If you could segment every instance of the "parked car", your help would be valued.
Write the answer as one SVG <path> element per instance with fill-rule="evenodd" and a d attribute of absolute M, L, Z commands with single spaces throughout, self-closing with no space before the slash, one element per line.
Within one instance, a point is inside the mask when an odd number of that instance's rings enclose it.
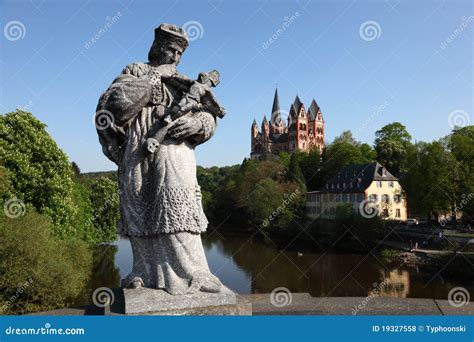
<path fill-rule="evenodd" d="M 407 219 L 406 224 L 410 226 L 417 225 L 419 225 L 419 221 L 417 219 L 413 218 L 411 219 Z"/>

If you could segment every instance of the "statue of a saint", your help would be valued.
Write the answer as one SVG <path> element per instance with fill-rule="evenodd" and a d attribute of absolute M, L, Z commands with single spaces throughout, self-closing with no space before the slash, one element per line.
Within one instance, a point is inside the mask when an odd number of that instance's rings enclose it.
<path fill-rule="evenodd" d="M 206 230 L 208 222 L 202 210 L 200 188 L 197 182 L 194 148 L 211 138 L 216 128 L 217 117 L 222 117 L 225 113 L 210 93 L 210 86 L 200 93 L 201 97 L 192 95 L 201 85 L 177 72 L 176 67 L 188 44 L 185 32 L 175 25 L 162 24 L 155 31 L 155 39 L 148 55 L 149 63 L 134 63 L 127 66 L 100 98 L 96 118 L 97 129 L 104 154 L 118 166 L 121 218 L 118 230 L 120 235 L 130 238 L 133 254 L 133 270 L 122 282 L 123 287 L 132 288 L 145 287 L 165 290 L 172 294 L 183 294 L 197 292 L 219 292 L 223 287 L 219 279 L 210 272 L 204 252 L 200 234 Z M 159 130 L 165 133 L 159 143 L 151 151 L 146 141 L 154 137 Z M 182 108 L 188 112 L 179 113 Z M 191 101 L 200 101 L 200 105 Z"/>

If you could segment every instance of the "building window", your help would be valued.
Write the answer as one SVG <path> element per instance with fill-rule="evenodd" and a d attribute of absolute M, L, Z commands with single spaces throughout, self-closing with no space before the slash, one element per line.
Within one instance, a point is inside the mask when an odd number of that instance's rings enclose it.
<path fill-rule="evenodd" d="M 400 209 L 396 209 L 396 217 L 399 218 L 401 217 L 401 213 Z"/>
<path fill-rule="evenodd" d="M 397 194 L 398 195 L 394 195 L 394 202 L 396 203 L 400 203 L 402 198 L 401 195 Z"/>
<path fill-rule="evenodd" d="M 378 200 L 378 195 L 376 194 L 371 194 L 369 197 L 370 201 L 375 202 L 379 201 Z"/>
<path fill-rule="evenodd" d="M 376 185 L 378 188 L 382 188 L 382 181 L 378 181 L 377 180 Z"/>
<path fill-rule="evenodd" d="M 355 202 L 356 197 L 355 194 L 350 194 L 350 200 L 351 202 Z"/>
<path fill-rule="evenodd" d="M 346 183 L 344 181 L 343 186 L 343 188 L 346 188 Z"/>
<path fill-rule="evenodd" d="M 363 200 L 363 194 L 359 193 L 357 195 L 357 202 L 362 202 Z"/>
<path fill-rule="evenodd" d="M 331 189 L 334 189 L 334 184 L 331 184 Z"/>
<path fill-rule="evenodd" d="M 384 194 L 383 196 L 382 194 L 382 202 L 385 203 L 389 203 L 390 201 L 390 196 L 388 194 Z"/>
<path fill-rule="evenodd" d="M 337 183 L 337 189 L 339 189 L 339 183 Z"/>
<path fill-rule="evenodd" d="M 392 181 L 389 182 L 389 187 L 392 188 L 394 188 L 394 182 Z"/>
<path fill-rule="evenodd" d="M 388 209 L 384 209 L 382 212 L 382 216 L 384 217 L 388 217 L 389 216 L 389 212 Z"/>
<path fill-rule="evenodd" d="M 349 194 L 345 194 L 345 202 L 349 202 L 350 201 L 350 197 Z"/>
<path fill-rule="evenodd" d="M 327 185 L 326 183 L 326 189 L 330 188 L 329 187 L 328 183 Z"/>

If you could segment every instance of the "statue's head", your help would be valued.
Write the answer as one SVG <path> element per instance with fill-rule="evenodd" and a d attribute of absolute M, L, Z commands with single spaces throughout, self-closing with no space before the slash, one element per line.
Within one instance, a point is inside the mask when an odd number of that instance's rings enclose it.
<path fill-rule="evenodd" d="M 181 28 L 175 25 L 169 24 L 162 24 L 157 28 L 155 30 L 155 36 L 153 44 L 148 55 L 149 62 L 160 64 L 171 64 L 176 65 L 179 63 L 181 56 L 189 44 L 186 36 L 186 32 Z"/>

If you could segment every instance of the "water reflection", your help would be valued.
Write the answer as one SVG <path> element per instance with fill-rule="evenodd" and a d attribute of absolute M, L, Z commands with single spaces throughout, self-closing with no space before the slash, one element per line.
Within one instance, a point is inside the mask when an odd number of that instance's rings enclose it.
<path fill-rule="evenodd" d="M 449 281 L 436 274 L 438 270 L 431 267 L 409 268 L 390 268 L 380 256 L 327 251 L 298 253 L 298 251 L 279 250 L 257 238 L 229 236 L 214 232 L 203 236 L 203 243 L 210 267 L 213 273 L 217 275 L 225 285 L 238 293 L 267 293 L 278 287 L 284 286 L 293 292 L 307 292 L 314 296 L 355 296 L 364 297 L 371 295 L 398 297 L 439 298 L 445 300 L 450 289 L 456 286 L 463 286 L 473 291 L 472 280 L 462 281 Z M 88 291 L 83 300 L 87 303 L 93 290 L 101 286 L 116 287 L 120 285 L 120 279 L 128 274 L 132 267 L 132 253 L 129 241 L 121 238 L 115 245 L 100 246 L 95 254 L 94 275 L 88 285 Z"/>
<path fill-rule="evenodd" d="M 75 305 L 87 305 L 91 304 L 91 299 L 93 291 L 98 288 L 103 286 L 111 288 L 118 287 L 120 283 L 120 270 L 116 263 L 116 257 L 118 254 L 120 244 L 116 245 L 103 244 L 95 247 L 93 251 L 93 257 L 92 276 L 89 280 L 85 291 L 80 296 Z"/>

